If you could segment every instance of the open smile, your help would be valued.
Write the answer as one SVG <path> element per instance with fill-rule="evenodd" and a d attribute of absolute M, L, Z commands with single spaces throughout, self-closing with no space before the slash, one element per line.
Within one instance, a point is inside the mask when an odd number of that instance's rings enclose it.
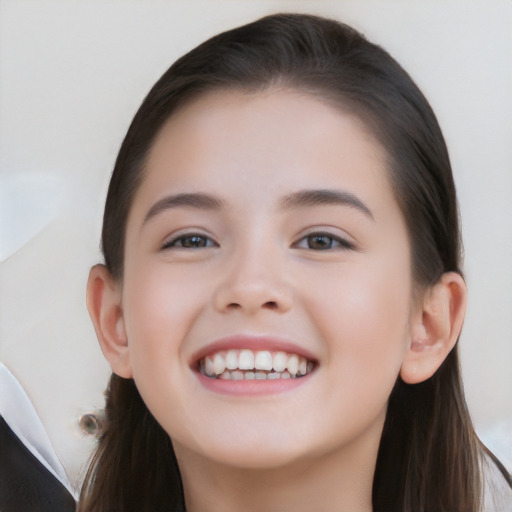
<path fill-rule="evenodd" d="M 318 366 L 317 359 L 301 346 L 282 339 L 269 337 L 239 335 L 220 339 L 204 347 L 192 358 L 191 366 L 202 384 L 212 391 L 231 394 L 269 394 L 294 389 L 297 385 L 305 383 Z"/>
<path fill-rule="evenodd" d="M 294 353 L 289 353 L 282 351 L 254 350 L 246 349 L 232 349 L 213 353 L 199 360 L 199 369 L 200 373 L 214 379 L 231 380 L 271 380 L 297 378 L 302 377 L 313 371 L 315 365 L 313 361 Z"/>

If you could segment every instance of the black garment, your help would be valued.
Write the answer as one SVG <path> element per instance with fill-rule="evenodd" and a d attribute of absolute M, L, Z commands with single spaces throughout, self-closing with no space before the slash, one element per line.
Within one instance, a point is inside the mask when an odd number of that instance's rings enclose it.
<path fill-rule="evenodd" d="M 74 512 L 76 505 L 74 499 L 68 491 L 39 461 L 26 447 L 10 428 L 2 416 L 0 416 L 0 512 Z"/>

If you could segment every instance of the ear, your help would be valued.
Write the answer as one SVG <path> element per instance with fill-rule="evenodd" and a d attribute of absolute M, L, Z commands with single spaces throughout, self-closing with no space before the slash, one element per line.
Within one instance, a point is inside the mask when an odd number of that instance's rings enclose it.
<path fill-rule="evenodd" d="M 467 288 L 461 275 L 454 272 L 449 272 L 442 275 L 439 281 L 426 291 L 411 322 L 411 342 L 405 355 L 400 374 L 403 381 L 410 384 L 414 384 L 425 381 L 436 372 L 455 345 L 461 332 L 467 303 Z"/>
<path fill-rule="evenodd" d="M 127 337 L 126 335 L 121 300 L 121 286 L 112 277 L 105 265 L 95 265 L 90 272 L 87 287 L 87 307 L 95 328 L 96 334 L 103 353 L 115 374 L 125 378 L 131 378 L 132 374 Z"/>

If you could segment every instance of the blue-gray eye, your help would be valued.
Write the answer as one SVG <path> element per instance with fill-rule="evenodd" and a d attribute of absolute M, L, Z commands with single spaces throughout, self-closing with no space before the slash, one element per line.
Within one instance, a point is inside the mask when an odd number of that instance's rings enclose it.
<path fill-rule="evenodd" d="M 203 248 L 216 246 L 212 239 L 204 235 L 196 234 L 183 234 L 171 240 L 164 245 L 163 249 L 172 248 L 199 249 Z"/>
<path fill-rule="evenodd" d="M 299 240 L 295 245 L 295 247 L 309 249 L 319 251 L 337 249 L 353 249 L 353 245 L 345 239 L 326 233 L 312 233 Z"/>

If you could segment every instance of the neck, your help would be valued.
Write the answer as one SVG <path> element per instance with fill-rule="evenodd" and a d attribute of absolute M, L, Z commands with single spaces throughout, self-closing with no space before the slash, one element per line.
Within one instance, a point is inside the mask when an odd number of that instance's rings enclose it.
<path fill-rule="evenodd" d="M 303 459 L 285 467 L 266 469 L 254 469 L 226 466 L 203 458 L 187 451 L 183 447 L 175 446 L 183 482 L 187 512 L 258 512 L 262 510 L 269 512 L 294 512 L 298 510 L 302 512 L 372 512 L 372 485 L 379 439 L 367 440 L 364 447 L 351 447 L 319 457 Z"/>

